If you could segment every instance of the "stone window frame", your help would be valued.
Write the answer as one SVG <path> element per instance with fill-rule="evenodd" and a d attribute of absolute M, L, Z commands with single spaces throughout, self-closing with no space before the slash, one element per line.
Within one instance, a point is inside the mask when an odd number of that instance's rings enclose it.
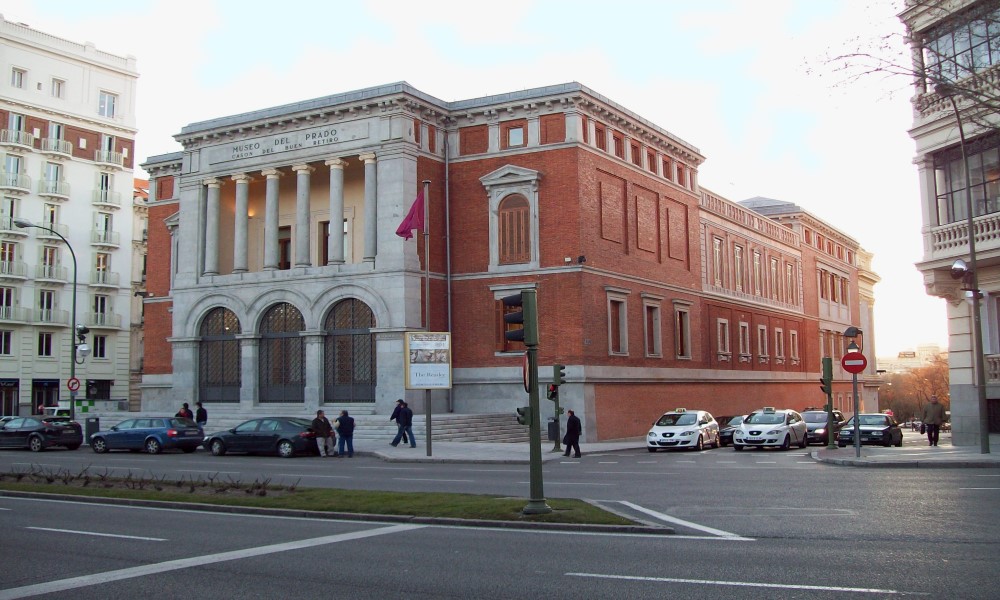
<path fill-rule="evenodd" d="M 645 357 L 650 358 L 662 358 L 663 354 L 662 347 L 662 324 L 661 307 L 662 297 L 656 296 L 650 294 L 642 293 L 643 317 Z"/>
<path fill-rule="evenodd" d="M 675 357 L 680 360 L 691 360 L 693 357 L 690 317 L 692 302 L 681 300 L 673 300 L 674 310 L 674 335 Z"/>
<path fill-rule="evenodd" d="M 607 309 L 607 324 L 608 354 L 612 356 L 628 356 L 629 352 L 628 333 L 628 296 L 631 292 L 626 289 L 609 286 L 605 286 Z M 617 304 L 619 308 L 618 330 L 619 348 L 615 348 L 612 343 L 614 322 L 612 318 L 612 309 Z"/>
<path fill-rule="evenodd" d="M 717 357 L 720 362 L 730 362 L 732 357 L 729 320 L 724 318 L 716 318 Z"/>
<path fill-rule="evenodd" d="M 490 255 L 488 273 L 499 273 L 520 272 L 539 269 L 539 226 L 538 222 L 539 206 L 538 188 L 542 175 L 538 171 L 512 165 L 506 165 L 480 178 L 487 194 L 489 218 L 489 243 Z M 529 229 L 530 257 L 527 262 L 511 264 L 500 264 L 499 249 L 499 208 L 502 201 L 510 195 L 521 195 L 528 201 L 529 209 L 528 221 Z"/>

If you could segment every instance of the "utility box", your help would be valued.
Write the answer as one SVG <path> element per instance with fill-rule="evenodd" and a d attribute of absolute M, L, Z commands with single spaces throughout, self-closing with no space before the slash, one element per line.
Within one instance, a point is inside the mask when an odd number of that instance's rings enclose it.
<path fill-rule="evenodd" d="M 550 417 L 548 424 L 548 441 L 555 441 L 559 440 L 560 426 L 559 420 L 554 417 Z"/>
<path fill-rule="evenodd" d="M 99 419 L 98 417 L 89 417 L 85 419 L 84 438 L 84 443 L 89 445 L 90 436 L 94 433 L 96 433 L 100 430 Z"/>

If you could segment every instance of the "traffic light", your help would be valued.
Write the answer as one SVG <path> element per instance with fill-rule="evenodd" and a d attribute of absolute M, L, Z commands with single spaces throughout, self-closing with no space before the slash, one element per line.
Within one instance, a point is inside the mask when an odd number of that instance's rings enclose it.
<path fill-rule="evenodd" d="M 529 426 L 532 424 L 532 416 L 531 409 L 528 405 L 524 407 L 519 407 L 516 409 L 517 415 L 517 420 L 519 424 Z"/>
<path fill-rule="evenodd" d="M 822 360 L 822 376 L 820 379 L 820 388 L 824 394 L 829 395 L 832 393 L 832 358 L 828 357 L 824 357 Z"/>
<path fill-rule="evenodd" d="M 565 381 L 566 373 L 566 369 L 565 365 L 559 364 L 553 364 L 553 383 L 556 387 L 562 385 Z"/>
<path fill-rule="evenodd" d="M 505 338 L 510 341 L 517 341 L 529 346 L 534 346 L 538 345 L 537 307 L 535 290 L 524 290 L 520 293 L 502 298 L 504 309 L 504 323 L 521 324 L 522 328 L 505 331 Z M 522 310 L 507 310 L 519 308 Z"/>
<path fill-rule="evenodd" d="M 559 386 L 554 384 L 549 384 L 547 387 L 547 399 L 554 401 L 557 401 L 559 396 Z"/>

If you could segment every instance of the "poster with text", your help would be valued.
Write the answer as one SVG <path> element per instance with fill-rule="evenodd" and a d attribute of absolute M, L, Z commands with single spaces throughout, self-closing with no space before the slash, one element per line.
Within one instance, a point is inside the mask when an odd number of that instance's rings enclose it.
<path fill-rule="evenodd" d="M 451 389 L 451 358 L 450 333 L 444 332 L 406 332 L 405 337 L 405 389 Z"/>

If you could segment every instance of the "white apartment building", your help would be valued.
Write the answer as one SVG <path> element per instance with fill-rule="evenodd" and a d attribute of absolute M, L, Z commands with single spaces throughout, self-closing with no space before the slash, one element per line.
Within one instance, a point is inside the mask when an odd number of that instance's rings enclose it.
<path fill-rule="evenodd" d="M 914 78 L 913 125 L 909 133 L 916 143 L 916 159 L 921 192 L 923 259 L 919 264 L 928 294 L 947 299 L 948 314 L 951 415 L 954 445 L 982 445 L 976 367 L 979 352 L 983 355 L 987 420 L 989 432 L 1000 432 L 1000 235 L 1000 114 L 997 109 L 1000 87 L 1000 5 L 994 0 L 909 1 L 901 15 L 912 50 Z M 970 278 L 951 270 L 956 260 L 961 259 L 970 267 L 973 247 L 976 252 L 978 291 Z M 979 317 L 982 347 L 975 346 L 974 293 L 981 294 Z"/>
<path fill-rule="evenodd" d="M 8 21 L 0 15 L 0 272 L 0 415 L 37 413 L 39 406 L 68 402 L 67 384 L 73 366 L 80 382 L 77 412 L 119 405 L 128 398 L 132 283 L 133 223 L 132 205 L 135 122 L 136 60 L 99 51 L 92 43 L 79 43 L 52 36 L 27 25 Z M 73 322 L 89 329 L 83 340 L 92 352 L 75 364 Z"/>

